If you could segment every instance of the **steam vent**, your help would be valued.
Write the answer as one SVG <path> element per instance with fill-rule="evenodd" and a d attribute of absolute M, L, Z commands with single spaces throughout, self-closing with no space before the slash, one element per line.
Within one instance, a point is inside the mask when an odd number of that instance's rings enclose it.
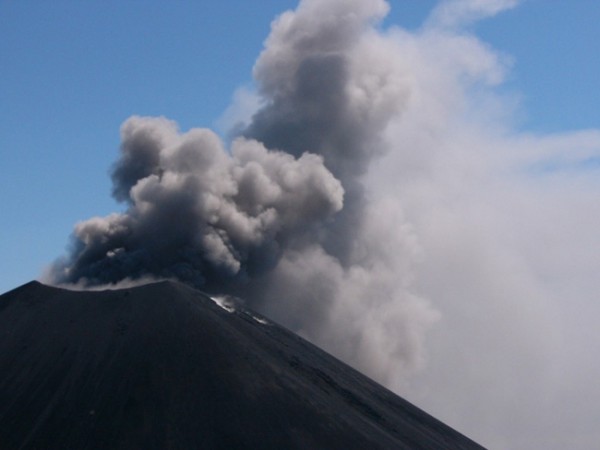
<path fill-rule="evenodd" d="M 200 292 L 175 282 L 160 282 L 130 289 L 99 291 L 69 291 L 32 282 L 0 296 L 0 449 L 424 449 L 482 449 L 479 445 L 289 331 L 244 308 L 223 308 Z"/>

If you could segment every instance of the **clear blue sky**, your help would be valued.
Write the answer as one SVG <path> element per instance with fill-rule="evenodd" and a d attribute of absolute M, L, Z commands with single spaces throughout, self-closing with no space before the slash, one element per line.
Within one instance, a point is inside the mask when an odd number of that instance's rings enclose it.
<path fill-rule="evenodd" d="M 184 130 L 194 126 L 213 127 L 230 102 L 236 87 L 251 84 L 251 70 L 274 17 L 297 3 L 290 0 L 241 1 L 105 2 L 52 1 L 24 2 L 1 0 L 0 11 L 0 292 L 35 278 L 49 261 L 62 253 L 74 222 L 96 215 L 103 215 L 115 209 L 106 172 L 117 155 L 120 123 L 130 115 L 164 115 L 177 121 Z M 477 24 L 477 34 L 493 46 L 514 58 L 514 67 L 505 89 L 513 90 L 522 96 L 522 128 L 549 132 L 600 126 L 599 54 L 596 43 L 600 42 L 600 5 L 592 0 L 526 0 L 517 8 Z M 394 1 L 386 25 L 394 24 L 411 29 L 417 28 L 436 2 L 431 0 Z"/>

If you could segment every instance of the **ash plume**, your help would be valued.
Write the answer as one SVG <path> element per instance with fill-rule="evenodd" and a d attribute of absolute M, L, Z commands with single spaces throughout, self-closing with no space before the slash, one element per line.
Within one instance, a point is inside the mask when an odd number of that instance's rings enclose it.
<path fill-rule="evenodd" d="M 492 448 L 592 448 L 599 440 L 595 412 L 600 401 L 597 327 L 600 207 L 599 194 L 600 131 L 596 129 L 551 134 L 523 132 L 520 99 L 504 84 L 513 60 L 476 36 L 474 23 L 517 6 L 518 0 L 441 0 L 418 30 L 381 25 L 389 6 L 382 0 L 302 0 L 297 8 L 277 18 L 254 68 L 255 91 L 241 91 L 228 112 L 236 137 L 230 146 L 208 129 L 178 130 L 177 124 L 164 118 L 132 117 L 123 124 L 121 153 L 112 170 L 113 196 L 124 205 L 122 212 L 77 223 L 68 254 L 51 266 L 50 282 L 87 288 L 173 277 L 207 291 L 214 298 L 241 298 L 252 308 L 295 331 Z M 568 437 L 583 436 L 579 445 Z"/>
<path fill-rule="evenodd" d="M 51 267 L 52 282 L 89 287 L 151 277 L 176 278 L 216 295 L 235 295 L 383 382 L 401 378 L 424 363 L 423 333 L 438 317 L 428 302 L 411 292 L 412 264 L 419 250 L 411 230 L 393 204 L 383 213 L 383 205 L 370 199 L 363 182 L 372 161 L 386 152 L 380 136 L 393 118 L 400 116 L 410 92 L 409 83 L 388 57 L 386 45 L 375 26 L 389 11 L 386 1 L 343 0 L 327 1 L 305 0 L 295 10 L 284 13 L 273 23 L 272 31 L 255 66 L 254 75 L 261 106 L 228 150 L 216 134 L 203 128 L 181 133 L 175 123 L 164 118 L 132 117 L 121 126 L 121 155 L 112 170 L 113 198 L 125 204 L 126 211 L 77 223 L 69 254 Z"/>
<path fill-rule="evenodd" d="M 179 132 L 175 123 L 163 118 L 132 117 L 123 124 L 121 156 L 113 168 L 114 197 L 127 203 L 127 212 L 88 220 L 76 226 L 72 253 L 69 259 L 55 266 L 56 276 L 65 281 L 93 285 L 119 282 L 124 279 L 151 275 L 162 278 L 175 278 L 209 290 L 219 289 L 219 284 L 241 282 L 271 268 L 287 246 L 309 234 L 343 207 L 343 189 L 339 181 L 326 169 L 320 156 L 308 152 L 297 158 L 279 151 L 269 151 L 259 142 L 241 138 L 232 143 L 231 154 L 226 151 L 217 135 L 206 129 L 195 129 L 183 134 Z"/>

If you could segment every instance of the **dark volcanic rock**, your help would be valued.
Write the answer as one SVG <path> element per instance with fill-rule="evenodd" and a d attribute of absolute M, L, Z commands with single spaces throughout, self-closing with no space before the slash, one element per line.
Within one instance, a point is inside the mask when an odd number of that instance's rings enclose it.
<path fill-rule="evenodd" d="M 319 349 L 274 323 L 261 323 L 256 314 L 240 309 L 229 313 L 198 291 L 176 283 L 163 282 L 130 289 L 96 292 L 65 291 L 33 282 L 0 296 L 0 449 L 399 449 L 481 449 L 478 445 Z"/>

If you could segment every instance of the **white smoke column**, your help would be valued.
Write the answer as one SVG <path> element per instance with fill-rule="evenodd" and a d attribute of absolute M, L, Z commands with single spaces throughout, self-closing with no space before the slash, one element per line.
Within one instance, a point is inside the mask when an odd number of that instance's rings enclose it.
<path fill-rule="evenodd" d="M 387 38 L 376 31 L 375 25 L 389 10 L 384 1 L 309 1 L 302 1 L 296 11 L 283 13 L 274 23 L 265 48 L 253 69 L 263 107 L 258 110 L 244 133 L 263 142 L 270 148 L 278 148 L 297 155 L 308 149 L 323 156 L 326 165 L 342 183 L 346 192 L 344 208 L 315 240 L 287 249 L 276 267 L 265 279 L 260 289 L 261 307 L 271 316 L 387 385 L 399 386 L 425 361 L 424 342 L 425 331 L 439 318 L 437 312 L 411 289 L 413 264 L 418 257 L 419 247 L 396 202 L 372 196 L 362 182 L 372 162 L 388 150 L 382 140 L 384 130 L 401 115 L 411 94 L 411 79 L 402 61 L 397 59 Z"/>

